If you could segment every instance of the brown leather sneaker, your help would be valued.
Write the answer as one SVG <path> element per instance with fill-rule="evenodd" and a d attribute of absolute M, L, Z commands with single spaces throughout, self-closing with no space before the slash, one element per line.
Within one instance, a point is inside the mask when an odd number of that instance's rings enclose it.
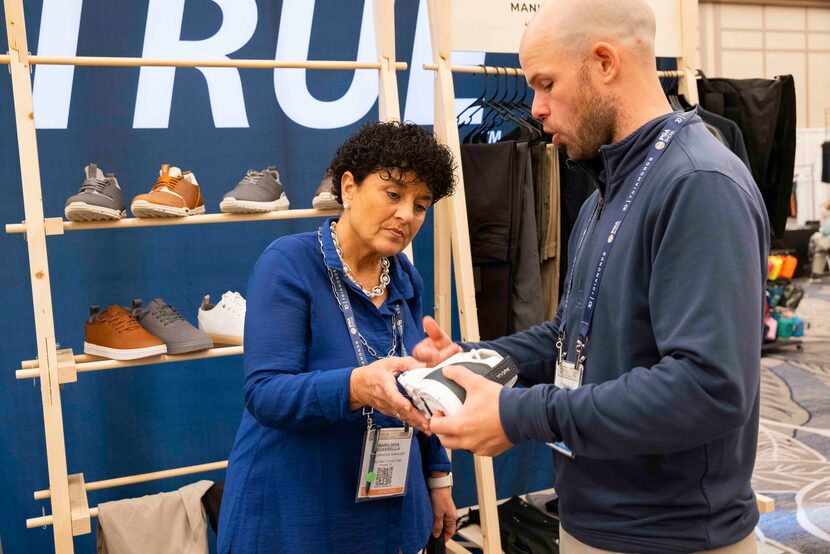
<path fill-rule="evenodd" d="M 84 350 L 86 354 L 105 357 L 117 360 L 129 360 L 167 353 L 166 344 L 160 339 L 154 336 L 144 329 L 133 317 L 126 308 L 113 304 L 101 313 L 98 306 L 90 306 L 90 317 L 86 320 Z"/>
<path fill-rule="evenodd" d="M 183 172 L 177 167 L 172 167 L 167 164 L 163 164 L 157 181 L 149 193 L 140 195 L 134 198 L 131 205 L 131 211 L 135 217 L 179 217 L 206 213 L 204 203 L 195 175 L 189 171 Z"/>

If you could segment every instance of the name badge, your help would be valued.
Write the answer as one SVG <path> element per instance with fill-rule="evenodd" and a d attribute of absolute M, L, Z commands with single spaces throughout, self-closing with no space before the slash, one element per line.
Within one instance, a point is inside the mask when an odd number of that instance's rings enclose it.
<path fill-rule="evenodd" d="M 405 494 L 413 432 L 411 428 L 397 427 L 399 428 L 374 428 L 367 431 L 364 436 L 363 453 L 361 459 L 361 467 L 357 485 L 356 502 L 400 496 Z"/>
<path fill-rule="evenodd" d="M 564 389 L 576 389 L 582 384 L 583 368 L 582 364 L 578 364 L 564 360 L 560 360 L 557 364 L 554 385 Z"/>

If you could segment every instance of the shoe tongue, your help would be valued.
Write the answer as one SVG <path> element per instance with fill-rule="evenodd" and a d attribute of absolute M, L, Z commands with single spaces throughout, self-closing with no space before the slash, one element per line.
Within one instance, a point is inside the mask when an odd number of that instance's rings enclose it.
<path fill-rule="evenodd" d="M 101 179 L 105 178 L 103 172 L 98 168 L 96 164 L 88 164 L 85 168 L 85 174 L 88 179 L 94 179 L 96 178 Z"/>
<path fill-rule="evenodd" d="M 170 164 L 162 164 L 161 169 L 159 175 L 163 177 L 163 176 L 176 177 L 182 176 L 182 172 L 179 167 L 174 166 L 170 166 Z"/>
<path fill-rule="evenodd" d="M 105 317 L 110 318 L 115 317 L 121 314 L 126 313 L 126 310 L 122 307 L 118 305 L 110 305 L 105 311 L 98 313 L 98 319 L 101 319 Z"/>

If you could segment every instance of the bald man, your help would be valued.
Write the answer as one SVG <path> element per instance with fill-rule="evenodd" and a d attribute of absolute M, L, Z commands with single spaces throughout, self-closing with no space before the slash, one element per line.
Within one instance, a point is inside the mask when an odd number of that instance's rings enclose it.
<path fill-rule="evenodd" d="M 506 389 L 456 366 L 444 371 L 468 391 L 463 409 L 452 417 L 433 417 L 429 425 L 447 448 L 462 448 L 493 456 L 520 442 L 537 441 L 553 447 L 561 516 L 561 552 L 755 552 L 753 530 L 759 516 L 750 482 L 755 458 L 759 412 L 759 381 L 764 289 L 770 232 L 762 198 L 744 164 L 711 135 L 695 112 L 672 113 L 655 72 L 655 17 L 642 0 L 548 0 L 527 27 L 520 45 L 520 63 L 535 94 L 532 111 L 577 167 L 591 176 L 599 189 L 585 202 L 571 236 L 566 289 L 555 320 L 498 340 L 457 346 L 430 320 L 424 321 L 428 336 L 414 351 L 414 356 L 434 366 L 461 348 L 488 348 L 512 357 L 520 367 L 520 378 L 529 388 Z"/>

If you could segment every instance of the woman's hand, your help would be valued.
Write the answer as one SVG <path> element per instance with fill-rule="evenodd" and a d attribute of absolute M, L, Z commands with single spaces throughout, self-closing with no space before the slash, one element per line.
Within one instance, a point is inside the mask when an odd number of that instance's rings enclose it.
<path fill-rule="evenodd" d="M 429 434 L 427 420 L 398 389 L 396 376 L 403 371 L 425 366 L 411 357 L 389 357 L 374 362 L 365 366 L 355 368 L 351 373 L 350 382 L 350 409 L 354 411 L 365 405 L 371 406 L 375 410 L 385 415 L 396 418 Z"/>
<path fill-rule="evenodd" d="M 432 317 L 426 316 L 423 319 L 423 327 L 428 337 L 418 343 L 413 350 L 413 356 L 418 360 L 426 364 L 426 367 L 434 367 L 453 355 L 462 351 L 461 345 L 455 344 L 445 332 L 440 328 L 435 320 Z"/>
<path fill-rule="evenodd" d="M 457 514 L 456 508 L 451 493 L 451 487 L 435 488 L 429 491 L 433 514 L 433 524 L 432 535 L 437 538 L 442 538 L 444 542 L 449 541 L 455 533 L 456 528 Z"/>

